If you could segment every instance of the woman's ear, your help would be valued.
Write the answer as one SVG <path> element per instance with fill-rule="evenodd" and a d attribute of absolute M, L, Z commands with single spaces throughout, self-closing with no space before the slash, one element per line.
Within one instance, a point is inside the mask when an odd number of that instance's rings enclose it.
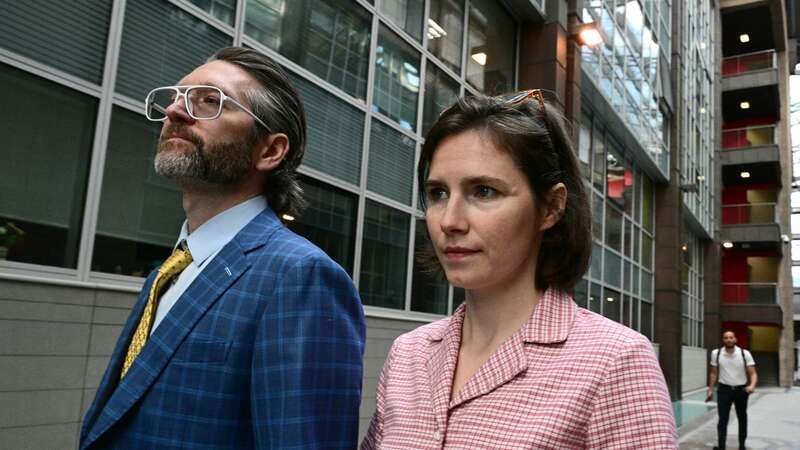
<path fill-rule="evenodd" d="M 270 172 L 279 166 L 288 153 L 290 146 L 288 138 L 284 133 L 275 133 L 263 138 L 255 153 L 255 166 L 257 171 L 264 172 Z"/>
<path fill-rule="evenodd" d="M 540 223 L 539 231 L 544 231 L 554 226 L 560 220 L 564 213 L 566 207 L 567 195 L 567 190 L 564 183 L 557 183 L 552 187 L 544 197 L 544 215 Z"/>

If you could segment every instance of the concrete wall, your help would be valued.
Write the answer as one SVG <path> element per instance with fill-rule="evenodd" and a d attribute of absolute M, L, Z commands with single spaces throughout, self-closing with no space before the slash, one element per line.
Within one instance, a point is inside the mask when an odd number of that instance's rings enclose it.
<path fill-rule="evenodd" d="M 122 328 L 136 299 L 136 293 L 5 280 L 0 279 L 0 449 L 38 449 L 47 450 L 76 448 L 83 414 L 91 402 Z M 375 407 L 375 390 L 377 379 L 392 342 L 399 335 L 420 326 L 421 322 L 374 318 L 369 316 L 364 364 L 363 398 L 360 413 L 360 436 L 364 435 Z"/>
<path fill-rule="evenodd" d="M 707 352 L 705 348 L 682 346 L 682 365 L 681 388 L 682 393 L 684 393 L 701 388 L 707 385 Z"/>

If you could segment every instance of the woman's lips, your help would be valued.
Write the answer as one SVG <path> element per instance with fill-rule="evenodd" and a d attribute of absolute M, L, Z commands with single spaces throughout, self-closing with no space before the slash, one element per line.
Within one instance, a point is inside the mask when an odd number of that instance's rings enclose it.
<path fill-rule="evenodd" d="M 460 261 L 470 257 L 478 253 L 480 251 L 461 247 L 447 247 L 444 252 L 446 258 L 451 261 Z"/>

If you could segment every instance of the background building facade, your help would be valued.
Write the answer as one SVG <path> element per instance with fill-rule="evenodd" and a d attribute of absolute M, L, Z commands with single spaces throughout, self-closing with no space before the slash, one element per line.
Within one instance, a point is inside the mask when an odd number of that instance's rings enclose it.
<path fill-rule="evenodd" d="M 786 103 L 777 101 L 786 69 L 785 33 L 771 38 L 773 67 L 725 76 L 726 57 L 752 52 L 726 50 L 727 2 L 651 0 L 113 0 L 0 2 L 0 90 L 8 106 L 0 110 L 0 130 L 6 138 L 0 156 L 0 261 L 0 447 L 74 448 L 81 421 L 145 275 L 169 254 L 183 219 L 179 190 L 153 173 L 152 164 L 160 125 L 144 119 L 143 98 L 152 87 L 173 84 L 221 46 L 246 45 L 269 54 L 286 68 L 305 101 L 309 126 L 308 148 L 300 173 L 310 207 L 299 217 L 285 218 L 287 226 L 316 243 L 350 273 L 362 296 L 368 323 L 361 433 L 373 412 L 376 380 L 393 338 L 424 323 L 444 317 L 464 300 L 464 292 L 422 271 L 413 257 L 425 238 L 423 214 L 418 208 L 415 165 L 424 136 L 442 109 L 462 95 L 544 87 L 572 121 L 576 149 L 591 197 L 594 241 L 591 267 L 573 292 L 577 303 L 643 333 L 654 342 L 674 400 L 705 384 L 706 349 L 715 347 L 721 325 L 747 328 L 777 334 L 775 373 L 791 362 L 780 346 L 786 338 L 784 293 L 792 299 L 783 245 L 769 240 L 770 256 L 750 248 L 743 260 L 758 263 L 746 281 L 727 279 L 728 261 L 739 261 L 720 248 L 720 237 L 754 221 L 726 223 L 728 217 L 761 217 L 763 207 L 740 203 L 774 203 L 770 227 L 788 226 L 788 181 L 742 189 L 726 182 L 727 159 L 772 156 L 767 174 L 781 168 L 788 151 Z M 739 77 L 778 80 L 756 88 L 775 93 L 771 122 L 748 122 L 726 115 L 725 103 Z M 773 303 L 753 305 L 772 314 L 769 322 L 742 322 L 740 310 L 765 296 L 771 286 Z M 584 22 L 595 22 L 605 41 L 595 48 L 580 45 L 573 32 Z M 725 143 L 745 141 L 751 136 L 774 139 L 763 153 Z M 783 20 L 770 2 L 769 24 Z M 775 281 L 763 281 L 767 267 L 774 269 Z M 750 241 L 731 239 L 739 252 Z M 768 192 L 749 200 L 748 189 Z M 720 199 L 732 199 L 720 210 Z"/>

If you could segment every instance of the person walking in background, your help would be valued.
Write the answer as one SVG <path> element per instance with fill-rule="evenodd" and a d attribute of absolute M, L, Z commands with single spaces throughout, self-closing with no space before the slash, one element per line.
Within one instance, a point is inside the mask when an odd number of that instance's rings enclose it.
<path fill-rule="evenodd" d="M 80 449 L 205 449 L 353 449 L 357 444 L 365 329 L 363 310 L 358 294 L 347 273 L 311 243 L 288 230 L 277 216 L 297 213 L 303 202 L 296 172 L 303 155 L 306 132 L 305 116 L 301 100 L 283 70 L 268 57 L 251 49 L 226 47 L 181 80 L 178 85 L 154 89 L 145 100 L 147 119 L 164 122 L 155 161 L 155 172 L 175 182 L 181 188 L 186 218 L 172 256 L 148 277 L 118 341 L 81 430 Z"/>
<path fill-rule="evenodd" d="M 590 212 L 582 178 L 561 117 L 537 89 L 502 98 L 477 95 L 463 98 L 443 113 L 426 137 L 418 167 L 420 193 L 432 250 L 426 259 L 432 268 L 443 270 L 449 282 L 466 290 L 466 301 L 449 317 L 421 327 L 394 340 L 377 385 L 376 409 L 362 446 L 362 450 L 450 448 L 491 449 L 529 448 L 544 449 L 677 448 L 677 437 L 670 398 L 650 341 L 639 333 L 576 305 L 569 292 L 587 269 L 591 251 Z"/>
<path fill-rule="evenodd" d="M 755 367 L 755 362 L 750 352 L 737 346 L 735 332 L 728 330 L 722 333 L 723 348 L 712 350 L 710 360 L 709 385 L 706 399 L 711 400 L 714 386 L 717 385 L 718 433 L 718 447 L 714 448 L 725 449 L 726 444 L 727 430 L 731 405 L 735 406 L 736 413 L 739 427 L 738 431 L 739 445 L 740 450 L 745 448 L 745 443 L 747 435 L 747 406 L 749 395 L 754 392 L 758 379 Z"/>

